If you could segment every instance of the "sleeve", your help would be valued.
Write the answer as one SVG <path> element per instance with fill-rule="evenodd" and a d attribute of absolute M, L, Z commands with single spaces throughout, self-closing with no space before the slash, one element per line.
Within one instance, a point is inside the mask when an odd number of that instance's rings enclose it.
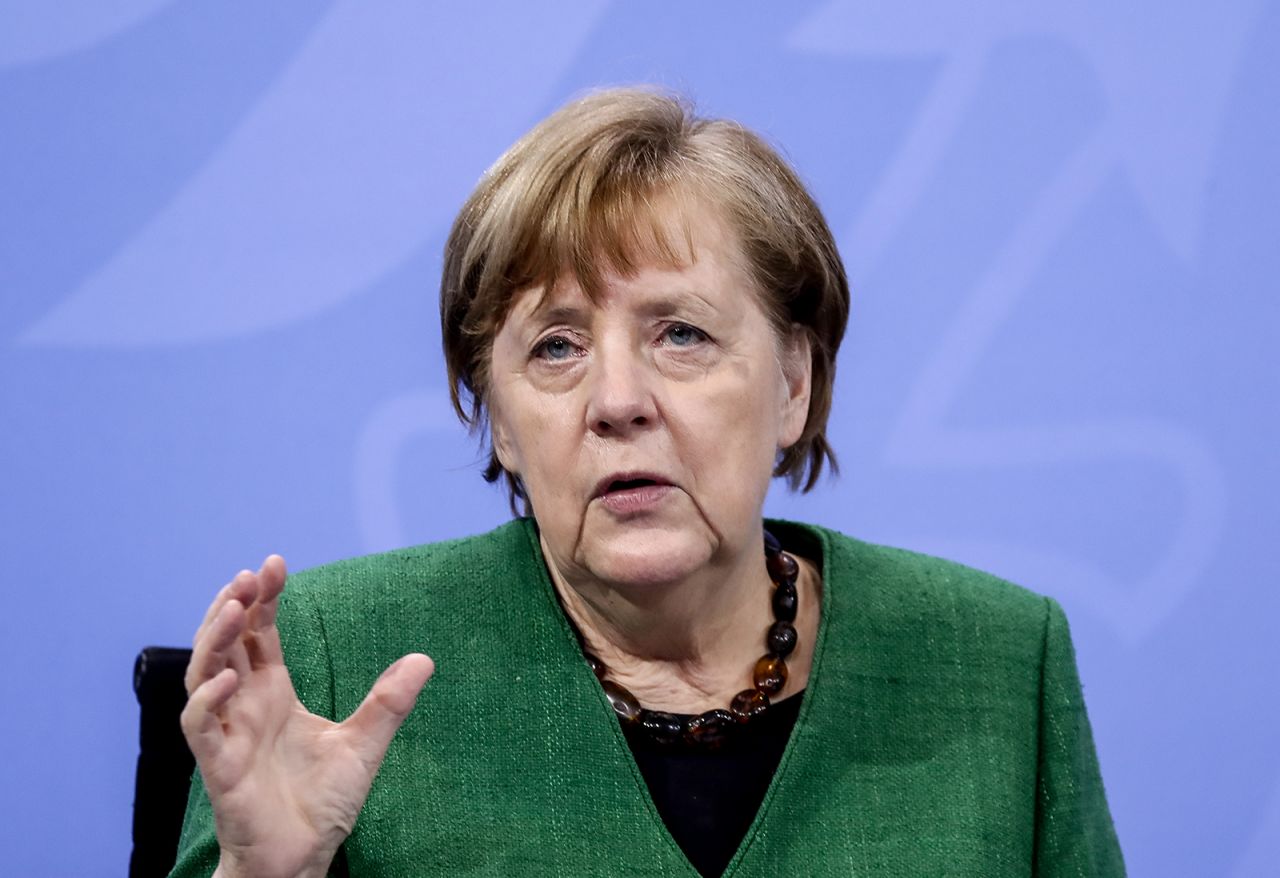
<path fill-rule="evenodd" d="M 1075 655 L 1065 614 L 1054 600 L 1046 598 L 1048 612 L 1044 637 L 1040 708 L 1034 875 L 1041 878 L 1123 878 L 1126 869 L 1108 807 L 1076 665 Z"/>
<path fill-rule="evenodd" d="M 303 588 L 298 588 L 297 576 L 292 578 L 282 597 L 277 622 L 287 666 L 298 697 L 311 712 L 333 719 L 334 710 L 333 680 L 321 616 Z M 193 775 L 175 866 L 169 878 L 206 878 L 216 871 L 219 853 L 212 811 L 198 766 Z M 330 878 L 345 878 L 347 872 L 341 848 L 329 871 Z"/>

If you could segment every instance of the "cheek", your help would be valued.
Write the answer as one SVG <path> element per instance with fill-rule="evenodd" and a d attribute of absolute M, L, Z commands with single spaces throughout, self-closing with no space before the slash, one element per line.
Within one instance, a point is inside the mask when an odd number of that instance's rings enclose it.
<path fill-rule="evenodd" d="M 575 419 L 571 401 L 562 396 L 546 396 L 524 385 L 502 395 L 501 416 L 495 418 L 495 429 L 500 431 L 510 464 L 517 470 L 529 490 L 539 490 L 544 483 L 555 484 L 564 482 L 563 476 L 582 442 L 581 434 L 572 429 Z"/>
<path fill-rule="evenodd" d="M 729 371 L 694 395 L 683 406 L 685 413 L 681 430 L 693 455 L 697 473 L 705 473 L 709 480 L 705 487 L 739 496 L 760 494 L 766 491 L 771 477 L 778 443 L 779 415 L 773 390 L 774 376 L 746 366 Z"/>

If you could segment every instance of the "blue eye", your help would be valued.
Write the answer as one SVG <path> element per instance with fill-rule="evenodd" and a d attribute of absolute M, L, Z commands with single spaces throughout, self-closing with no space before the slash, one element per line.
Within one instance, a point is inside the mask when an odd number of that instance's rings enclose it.
<path fill-rule="evenodd" d="M 553 336 L 546 339 L 535 348 L 534 355 L 548 360 L 564 360 L 572 356 L 574 352 L 574 345 L 568 340 L 561 336 Z"/>
<path fill-rule="evenodd" d="M 686 324 L 675 324 L 668 328 L 664 336 L 672 345 L 683 347 L 690 346 L 706 340 L 708 336 L 700 330 Z"/>

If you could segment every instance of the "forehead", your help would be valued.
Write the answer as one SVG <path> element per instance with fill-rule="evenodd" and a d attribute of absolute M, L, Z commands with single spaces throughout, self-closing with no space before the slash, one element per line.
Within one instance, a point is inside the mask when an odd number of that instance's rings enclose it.
<path fill-rule="evenodd" d="M 739 298 L 756 294 L 736 233 L 717 211 L 702 202 L 671 199 L 655 207 L 650 222 L 641 222 L 632 231 L 624 259 L 603 251 L 593 262 L 592 278 L 585 278 L 567 265 L 555 278 L 520 289 L 512 296 L 504 323 L 619 305 L 647 310 L 661 310 L 679 305 L 713 308 L 745 304 Z"/>

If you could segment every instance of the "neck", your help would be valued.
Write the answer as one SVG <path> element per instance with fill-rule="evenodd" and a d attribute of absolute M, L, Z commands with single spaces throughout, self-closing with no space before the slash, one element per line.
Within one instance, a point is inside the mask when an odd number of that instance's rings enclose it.
<path fill-rule="evenodd" d="M 766 570 L 762 551 L 757 548 L 717 564 L 710 564 L 678 582 L 632 587 L 604 583 L 587 577 L 566 577 L 542 546 L 562 606 L 581 633 L 586 647 L 603 661 L 611 678 L 629 690 L 649 709 L 692 714 L 724 705 L 736 694 L 749 686 L 751 670 L 764 651 L 764 634 L 773 620 L 770 602 L 773 584 Z M 791 662 L 792 674 L 781 698 L 804 688 L 817 625 L 816 578 L 810 565 L 802 563 L 800 581 L 799 649 Z"/>

